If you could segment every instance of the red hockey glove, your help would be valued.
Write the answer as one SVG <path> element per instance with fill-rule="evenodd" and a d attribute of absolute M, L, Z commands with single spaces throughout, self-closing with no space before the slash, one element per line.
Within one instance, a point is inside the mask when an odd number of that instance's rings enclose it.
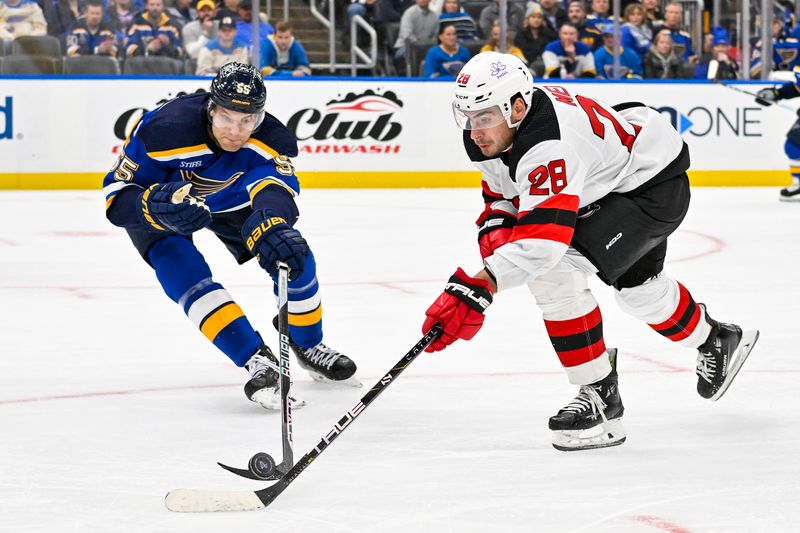
<path fill-rule="evenodd" d="M 510 238 L 511 234 L 516 223 L 516 219 L 510 214 L 498 211 L 484 211 L 475 223 L 478 225 L 478 242 L 482 259 L 485 259 L 493 254 L 497 248 L 507 243 Z"/>
<path fill-rule="evenodd" d="M 459 338 L 466 340 L 472 339 L 482 326 L 484 318 L 483 312 L 492 302 L 492 296 L 488 282 L 468 276 L 462 269 L 458 268 L 454 275 L 449 279 L 444 291 L 430 307 L 426 312 L 427 317 L 422 328 L 424 334 L 438 321 L 443 327 L 442 335 L 425 350 L 429 353 L 442 350 Z"/>

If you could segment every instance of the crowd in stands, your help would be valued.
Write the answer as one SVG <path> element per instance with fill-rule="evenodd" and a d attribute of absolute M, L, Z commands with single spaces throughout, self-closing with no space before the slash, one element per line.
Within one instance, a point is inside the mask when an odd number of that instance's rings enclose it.
<path fill-rule="evenodd" d="M 254 40 L 258 40 L 260 51 L 259 67 L 266 76 L 308 76 L 312 72 L 305 48 L 295 36 L 292 21 L 281 21 L 273 26 L 263 12 L 257 15 L 258 36 L 253 36 L 254 16 L 251 0 L 0 0 L 0 39 L 10 41 L 29 36 L 52 36 L 60 40 L 62 53 L 67 56 L 108 56 L 123 62 L 134 57 L 166 57 L 181 63 L 184 74 L 214 75 L 228 61 L 249 61 Z M 622 14 L 617 22 L 610 10 L 610 0 L 508 0 L 506 12 L 506 50 L 522 58 L 537 78 L 740 79 L 742 54 L 733 44 L 731 27 L 708 28 L 701 43 L 693 43 L 681 3 L 668 0 L 622 0 Z M 344 48 L 351 47 L 349 25 L 357 15 L 377 29 L 384 56 L 391 59 L 380 74 L 454 78 L 472 55 L 501 47 L 500 0 L 397 0 L 317 0 L 322 12 L 333 1 Z M 773 65 L 776 70 L 790 70 L 800 62 L 800 28 L 794 24 L 794 6 L 787 0 L 776 0 L 773 33 Z M 761 67 L 759 35 L 751 41 L 750 77 L 758 77 Z"/>
<path fill-rule="evenodd" d="M 108 56 L 123 62 L 134 57 L 159 57 L 172 59 L 181 66 L 174 73 L 213 75 L 225 64 L 232 61 L 249 62 L 254 39 L 252 5 L 251 0 L 228 0 L 218 3 L 214 0 L 0 0 L 0 39 L 11 42 L 22 38 L 50 35 L 58 39 L 64 56 Z M 290 22 L 282 21 L 274 26 L 260 13 L 257 38 L 260 44 L 260 67 L 266 76 L 306 76 L 311 74 L 308 58 L 302 44 L 294 38 L 294 28 Z"/>
<path fill-rule="evenodd" d="M 508 0 L 506 12 L 507 42 L 506 51 L 522 57 L 536 77 L 566 79 L 572 78 L 741 79 L 741 51 L 733 46 L 734 27 L 707 28 L 702 43 L 693 43 L 683 3 L 666 0 L 622 0 L 622 14 L 616 22 L 608 0 Z M 498 49 L 500 33 L 500 0 L 455 0 L 337 0 L 344 3 L 348 22 L 356 15 L 364 17 L 382 33 L 396 36 L 387 46 L 397 74 L 452 78 L 458 71 L 458 67 L 476 53 Z M 792 0 L 777 0 L 775 4 L 774 63 L 775 70 L 789 70 L 800 61 L 800 29 L 795 24 Z M 759 75 L 760 38 L 751 39 L 751 78 Z M 619 64 L 615 67 L 615 42 L 618 47 Z M 456 38 L 454 43 L 448 25 L 454 26 Z"/>

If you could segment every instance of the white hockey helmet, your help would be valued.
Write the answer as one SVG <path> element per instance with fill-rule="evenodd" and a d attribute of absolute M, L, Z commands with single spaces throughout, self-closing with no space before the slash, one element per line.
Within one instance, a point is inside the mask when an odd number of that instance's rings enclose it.
<path fill-rule="evenodd" d="M 511 117 L 511 100 L 518 95 L 522 98 L 530 111 L 533 93 L 533 78 L 527 66 L 516 55 L 493 52 L 484 52 L 476 55 L 468 61 L 457 76 L 452 107 L 457 125 L 465 130 L 489 128 L 500 124 L 504 119 L 510 128 L 516 128 L 522 120 L 512 124 Z"/>

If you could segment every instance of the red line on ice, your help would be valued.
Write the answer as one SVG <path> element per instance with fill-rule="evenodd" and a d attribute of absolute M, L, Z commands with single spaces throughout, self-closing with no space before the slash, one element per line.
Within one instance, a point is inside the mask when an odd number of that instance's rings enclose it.
<path fill-rule="evenodd" d="M 691 533 L 691 530 L 687 529 L 662 518 L 650 515 L 639 515 L 637 516 L 630 517 L 631 520 L 649 525 L 661 530 L 671 533 Z"/>

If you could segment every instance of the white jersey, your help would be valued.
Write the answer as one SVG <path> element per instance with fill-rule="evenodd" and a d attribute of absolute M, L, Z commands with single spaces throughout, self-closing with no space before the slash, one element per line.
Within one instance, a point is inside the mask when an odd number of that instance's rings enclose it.
<path fill-rule="evenodd" d="M 530 282 L 553 267 L 566 252 L 572 239 L 578 210 L 611 193 L 629 192 L 646 183 L 666 169 L 684 153 L 685 146 L 680 136 L 664 116 L 641 104 L 623 104 L 616 110 L 594 99 L 571 93 L 563 86 L 546 85 L 535 91 L 530 112 L 519 127 L 512 148 L 498 157 L 486 159 L 465 133 L 465 146 L 474 163 L 482 173 L 484 197 L 487 211 L 510 215 L 516 218 L 511 240 L 485 259 L 485 264 L 495 277 L 500 290 Z"/>

